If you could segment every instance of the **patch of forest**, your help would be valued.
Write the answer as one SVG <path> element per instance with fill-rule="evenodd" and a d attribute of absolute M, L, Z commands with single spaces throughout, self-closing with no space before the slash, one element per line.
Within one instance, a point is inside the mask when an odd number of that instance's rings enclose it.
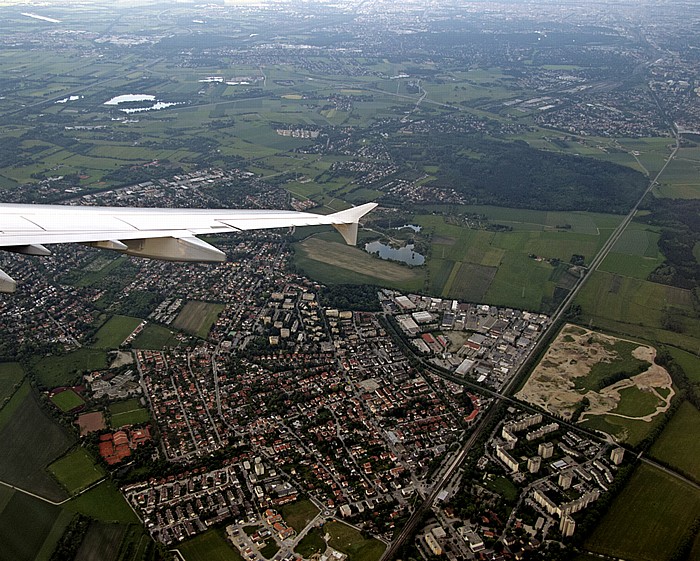
<path fill-rule="evenodd" d="M 545 210 L 605 212 L 623 214 L 628 212 L 645 190 L 648 182 L 644 175 L 628 167 L 591 158 L 552 153 L 535 149 L 522 141 L 504 142 L 473 135 L 439 135 L 411 136 L 411 143 L 397 137 L 391 145 L 392 155 L 399 161 L 409 164 L 439 166 L 433 186 L 455 189 L 465 197 L 468 203 Z"/>

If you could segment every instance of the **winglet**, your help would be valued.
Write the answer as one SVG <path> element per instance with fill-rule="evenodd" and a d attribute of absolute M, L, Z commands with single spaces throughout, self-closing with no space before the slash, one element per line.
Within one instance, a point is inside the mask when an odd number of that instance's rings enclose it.
<path fill-rule="evenodd" d="M 343 237 L 348 245 L 356 245 L 357 241 L 358 227 L 358 223 L 360 218 L 378 206 L 378 203 L 366 203 L 366 204 L 329 215 L 330 222 Z"/>

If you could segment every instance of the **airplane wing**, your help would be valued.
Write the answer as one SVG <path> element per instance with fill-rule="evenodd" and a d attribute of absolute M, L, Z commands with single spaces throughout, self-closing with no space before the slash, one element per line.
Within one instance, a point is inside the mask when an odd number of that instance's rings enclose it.
<path fill-rule="evenodd" d="M 101 248 L 114 250 L 130 255 L 175 261 L 223 262 L 226 258 L 224 252 L 196 237 L 200 235 L 297 226 L 332 225 L 339 231 L 347 243 L 353 245 L 357 242 L 358 220 L 376 207 L 377 203 L 369 203 L 329 215 L 279 210 L 131 208 L 127 207 L 88 207 L 53 205 L 15 204 L 0 204 L 0 249 L 31 255 L 50 255 L 44 244 L 63 243 L 82 243 Z M 0 270 L 0 292 L 14 292 L 17 283 Z"/>

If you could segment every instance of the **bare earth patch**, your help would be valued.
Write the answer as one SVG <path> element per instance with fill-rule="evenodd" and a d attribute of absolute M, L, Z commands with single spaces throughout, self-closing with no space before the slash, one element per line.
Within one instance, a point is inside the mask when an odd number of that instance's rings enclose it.
<path fill-rule="evenodd" d="M 649 368 L 640 374 L 621 380 L 598 391 L 576 390 L 576 378 L 587 376 L 594 365 L 603 362 L 610 362 L 618 358 L 616 350 L 611 350 L 616 342 L 627 341 L 576 326 L 567 324 L 559 334 L 522 389 L 518 392 L 517 397 L 568 420 L 584 398 L 589 399 L 590 405 L 581 415 L 579 421 L 583 421 L 597 415 L 609 415 L 630 419 L 649 422 L 656 416 L 667 411 L 674 394 L 671 377 L 665 369 L 654 363 L 656 349 L 641 344 L 632 351 L 632 357 L 649 363 Z M 625 415 L 613 412 L 621 402 L 621 390 L 635 387 L 658 398 L 655 410 L 649 410 L 638 416 Z M 665 397 L 659 393 L 659 389 L 664 390 Z"/>

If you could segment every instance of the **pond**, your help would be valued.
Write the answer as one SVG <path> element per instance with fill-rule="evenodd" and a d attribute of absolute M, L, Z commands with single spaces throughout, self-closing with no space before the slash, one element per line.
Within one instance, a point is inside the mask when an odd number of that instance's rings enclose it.
<path fill-rule="evenodd" d="M 377 253 L 381 259 L 399 261 L 411 265 L 422 265 L 425 261 L 425 257 L 419 253 L 415 252 L 415 244 L 409 244 L 401 248 L 394 248 L 378 241 L 366 243 L 364 249 L 370 253 Z"/>

